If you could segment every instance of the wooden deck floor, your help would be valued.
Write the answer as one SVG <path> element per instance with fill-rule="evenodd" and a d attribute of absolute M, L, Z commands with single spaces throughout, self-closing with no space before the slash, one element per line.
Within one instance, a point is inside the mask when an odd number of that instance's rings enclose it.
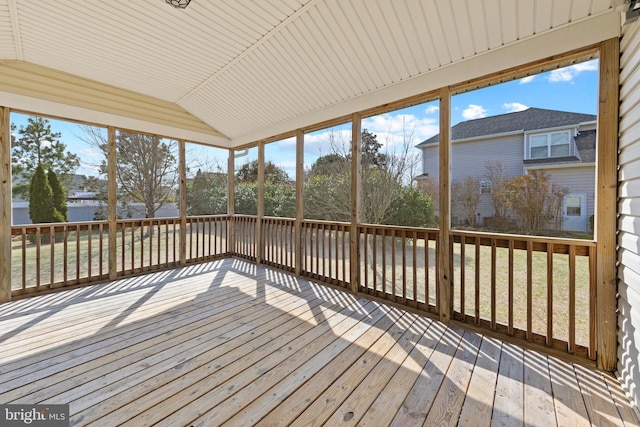
<path fill-rule="evenodd" d="M 298 425 L 400 425 L 545 425 L 639 425 L 615 378 L 542 354 L 342 292 L 235 258 L 220 261 L 0 304 L 0 403 L 70 403 L 71 425 L 129 426 Z"/>

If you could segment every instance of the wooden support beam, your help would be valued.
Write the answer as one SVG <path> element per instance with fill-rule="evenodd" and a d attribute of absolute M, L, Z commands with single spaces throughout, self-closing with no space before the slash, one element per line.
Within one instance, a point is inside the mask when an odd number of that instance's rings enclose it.
<path fill-rule="evenodd" d="M 7 107 L 0 107 L 0 303 L 10 301 L 11 297 L 11 227 L 12 221 L 11 178 L 11 142 L 10 109 Z"/>
<path fill-rule="evenodd" d="M 116 154 L 117 150 L 116 129 L 110 125 L 107 130 L 107 176 L 108 216 L 109 227 L 108 242 L 108 272 L 110 280 L 115 280 L 117 276 L 117 186 L 116 177 L 117 159 Z"/>
<path fill-rule="evenodd" d="M 296 133 L 296 210 L 295 233 L 295 274 L 300 276 L 302 269 L 302 223 L 304 216 L 304 199 L 303 195 L 304 187 L 304 132 L 301 130 L 297 130 Z"/>
<path fill-rule="evenodd" d="M 235 223 L 233 217 L 235 213 L 235 180 L 234 176 L 235 172 L 235 149 L 228 149 L 228 159 L 227 182 L 228 186 L 227 201 L 228 199 L 227 212 L 230 218 L 230 219 L 227 223 L 227 242 L 228 250 L 231 254 L 235 254 Z"/>
<path fill-rule="evenodd" d="M 264 243 L 262 233 L 262 223 L 264 216 L 265 169 L 265 142 L 258 143 L 257 188 L 257 217 L 255 227 L 256 260 L 258 264 L 262 263 Z"/>
<path fill-rule="evenodd" d="M 180 222 L 179 245 L 179 259 L 180 265 L 186 265 L 186 232 L 187 224 L 186 217 L 187 213 L 186 190 L 186 158 L 185 141 L 181 138 L 178 142 L 179 150 L 179 212 Z"/>
<path fill-rule="evenodd" d="M 451 312 L 450 302 L 452 282 L 451 272 L 452 268 L 450 233 L 451 216 L 450 203 L 450 183 L 451 165 L 450 158 L 451 154 L 450 133 L 450 94 L 449 87 L 440 89 L 440 125 L 439 148 L 439 216 L 440 241 L 438 247 L 438 304 L 440 320 L 449 323 Z"/>
<path fill-rule="evenodd" d="M 616 327 L 617 291 L 616 264 L 617 160 L 619 107 L 619 41 L 617 37 L 602 42 L 600 46 L 600 70 L 596 167 L 596 213 L 595 217 L 596 261 L 596 330 L 597 365 L 602 370 L 614 371 L 617 363 L 617 334 Z"/>
<path fill-rule="evenodd" d="M 361 115 L 355 112 L 352 116 L 351 173 L 351 214 L 350 237 L 350 270 L 351 288 L 352 292 L 357 293 L 360 285 L 360 239 L 358 231 L 358 227 L 361 220 Z"/>

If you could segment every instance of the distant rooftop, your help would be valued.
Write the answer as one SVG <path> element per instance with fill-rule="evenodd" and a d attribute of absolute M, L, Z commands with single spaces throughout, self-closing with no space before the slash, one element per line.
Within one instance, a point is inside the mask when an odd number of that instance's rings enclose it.
<path fill-rule="evenodd" d="M 576 125 L 580 123 L 596 121 L 597 115 L 561 111 L 535 108 L 529 108 L 522 111 L 493 116 L 461 122 L 451 128 L 451 140 L 457 140 L 496 134 L 519 131 L 525 131 L 558 127 L 570 125 Z M 417 145 L 418 147 L 439 142 L 439 134 L 424 141 Z"/>

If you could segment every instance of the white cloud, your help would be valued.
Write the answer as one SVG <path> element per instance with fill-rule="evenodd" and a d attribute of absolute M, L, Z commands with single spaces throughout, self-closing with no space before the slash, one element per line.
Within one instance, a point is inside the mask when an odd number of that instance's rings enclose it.
<path fill-rule="evenodd" d="M 362 127 L 377 135 L 378 142 L 382 143 L 383 147 L 392 147 L 398 145 L 402 145 L 405 141 L 411 145 L 415 145 L 422 141 L 427 139 L 439 132 L 439 120 L 435 118 L 418 117 L 411 114 L 402 114 L 386 113 L 372 117 L 363 119 Z"/>
<path fill-rule="evenodd" d="M 469 105 L 462 113 L 463 118 L 467 120 L 482 118 L 487 116 L 487 112 L 485 108 L 481 106 L 473 104 L 469 104 Z"/>
<path fill-rule="evenodd" d="M 431 114 L 435 113 L 439 111 L 439 106 L 437 105 L 429 105 L 431 106 L 427 106 L 427 107 L 424 112 L 426 113 L 424 114 Z"/>
<path fill-rule="evenodd" d="M 551 82 L 570 82 L 579 74 L 583 72 L 594 71 L 598 70 L 598 60 L 592 60 L 585 62 L 576 64 L 566 67 L 560 69 L 554 70 L 549 73 L 548 80 Z"/>
<path fill-rule="evenodd" d="M 506 112 L 516 112 L 525 110 L 530 107 L 526 105 L 516 102 L 512 102 L 514 103 L 504 103 L 503 106 Z"/>
<path fill-rule="evenodd" d="M 534 75 L 530 75 L 532 76 L 523 77 L 525 78 L 520 79 L 519 84 L 526 84 L 531 82 L 537 77 Z"/>

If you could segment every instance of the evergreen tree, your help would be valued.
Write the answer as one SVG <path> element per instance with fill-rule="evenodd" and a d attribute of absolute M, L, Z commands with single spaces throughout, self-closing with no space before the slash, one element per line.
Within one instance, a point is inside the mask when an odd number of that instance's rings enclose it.
<path fill-rule="evenodd" d="M 44 169 L 53 169 L 63 183 L 63 187 L 68 187 L 73 174 L 80 164 L 79 156 L 66 151 L 66 145 L 60 141 L 61 136 L 60 132 L 53 132 L 48 120 L 40 117 L 29 117 L 27 125 L 19 127 L 17 139 L 12 136 L 11 156 L 12 160 L 12 172 L 15 182 L 13 188 L 13 195 L 27 197 L 30 193 L 29 184 L 38 165 L 42 164 Z M 14 130 L 15 126 L 11 125 Z"/>
<path fill-rule="evenodd" d="M 68 217 L 67 196 L 65 190 L 56 173 L 50 168 L 47 174 L 48 182 L 52 190 L 53 202 L 54 207 L 60 215 L 61 222 L 68 222 Z"/>
<path fill-rule="evenodd" d="M 56 208 L 54 204 L 54 194 L 43 166 L 39 163 L 31 179 L 29 187 L 29 212 L 32 223 L 36 224 L 43 223 L 65 222 L 66 220 L 60 212 Z M 41 243 L 50 243 L 50 235 L 46 232 L 41 235 Z M 30 236 L 31 239 L 36 236 Z"/>

